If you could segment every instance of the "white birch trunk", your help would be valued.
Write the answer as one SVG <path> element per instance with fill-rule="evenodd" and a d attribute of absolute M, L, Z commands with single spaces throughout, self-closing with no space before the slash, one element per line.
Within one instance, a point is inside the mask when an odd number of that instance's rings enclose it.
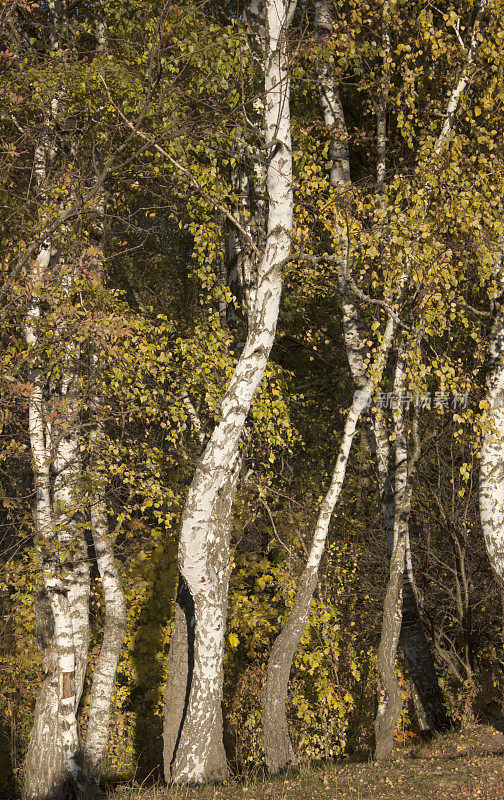
<path fill-rule="evenodd" d="M 399 355 L 394 382 L 394 394 L 395 400 L 393 409 L 395 441 L 395 508 L 392 551 L 390 557 L 389 579 L 385 597 L 380 643 L 378 653 L 378 672 L 377 705 L 375 721 L 375 735 L 376 741 L 375 758 L 379 759 L 389 756 L 392 749 L 396 722 L 402 707 L 402 695 L 395 673 L 395 661 L 402 622 L 403 579 L 406 554 L 406 539 L 402 516 L 406 508 L 408 497 L 408 453 L 404 414 L 400 399 L 403 395 L 405 386 L 403 358 Z"/>
<path fill-rule="evenodd" d="M 52 387 L 59 406 L 57 416 L 62 422 L 58 431 L 47 422 L 49 415 L 45 393 L 49 385 L 48 370 L 43 353 L 37 352 L 41 316 L 40 291 L 50 268 L 61 269 L 63 291 L 70 289 L 72 279 L 65 272 L 51 241 L 43 244 L 33 265 L 30 277 L 31 293 L 25 323 L 26 342 L 33 351 L 32 387 L 29 399 L 29 431 L 34 471 L 36 540 L 44 583 L 43 595 L 51 622 L 44 641 L 46 675 L 37 699 L 34 722 L 26 760 L 23 793 L 25 800 L 57 800 L 69 797 L 81 798 L 85 790 L 85 782 L 80 760 L 77 710 L 83 686 L 87 658 L 89 577 L 85 545 L 77 518 L 76 491 L 80 468 L 76 414 L 77 375 L 75 369 L 79 355 L 71 341 L 66 344 L 60 387 Z M 55 161 L 56 153 L 47 130 L 35 152 L 34 170 L 39 201 L 43 210 L 46 200 L 46 165 Z M 59 45 L 59 30 L 62 23 L 62 7 L 56 3 L 49 3 L 52 18 L 51 47 L 56 50 Z M 53 119 L 60 115 L 60 101 L 54 97 L 50 110 Z M 51 466 L 56 474 L 51 485 Z"/>
<path fill-rule="evenodd" d="M 100 654 L 93 673 L 87 734 L 84 750 L 86 761 L 94 777 L 98 778 L 102 762 L 105 756 L 108 738 L 113 689 L 120 655 L 126 632 L 127 612 L 123 589 L 114 554 L 114 541 L 109 532 L 107 512 L 103 496 L 96 495 L 91 510 L 92 537 L 105 600 L 105 619 L 103 637 Z"/>
<path fill-rule="evenodd" d="M 441 132 L 438 136 L 434 146 L 434 152 L 438 157 L 442 152 L 448 142 L 454 126 L 457 111 L 464 92 L 468 85 L 473 72 L 477 52 L 481 43 L 481 30 L 482 24 L 487 8 L 488 0 L 480 0 L 477 10 L 472 30 L 471 39 L 467 52 L 467 56 L 459 80 L 450 93 L 448 100 Z"/>
<path fill-rule="evenodd" d="M 54 493 L 59 496 L 59 508 L 55 511 L 52 498 L 50 469 L 53 461 L 50 432 L 46 422 L 44 395 L 46 377 L 40 362 L 40 355 L 35 352 L 29 407 L 29 431 L 33 462 L 35 486 L 35 516 L 40 563 L 44 579 L 45 598 L 49 605 L 53 624 L 45 655 L 46 675 L 36 703 L 35 717 L 26 760 L 23 793 L 25 800 L 42 800 L 64 797 L 71 793 L 80 798 L 84 787 L 83 774 L 79 764 L 79 739 L 76 713 L 84 679 L 87 650 L 87 604 L 89 589 L 89 575 L 81 541 L 71 541 L 69 532 L 71 493 L 64 478 L 63 458 L 68 458 L 65 436 L 60 441 L 60 471 Z M 39 292 L 51 259 L 51 243 L 46 242 L 33 265 L 31 280 L 32 293 L 25 324 L 25 336 L 28 345 L 35 350 L 38 344 L 38 326 L 41 315 Z M 46 142 L 36 149 L 35 169 L 40 195 L 44 190 Z M 63 552 L 67 558 L 62 562 Z"/>
<path fill-rule="evenodd" d="M 123 588 L 114 553 L 115 535 L 109 532 L 109 528 L 103 481 L 100 475 L 92 476 L 99 485 L 92 498 L 90 513 L 92 538 L 105 602 L 105 617 L 102 643 L 92 679 L 88 724 L 84 752 L 86 765 L 90 772 L 93 791 L 97 791 L 100 773 L 107 747 L 114 685 L 121 651 L 126 633 L 127 621 L 127 611 Z M 100 354 L 95 351 L 90 358 L 91 386 L 90 409 L 95 421 L 90 432 L 90 452 L 91 470 L 96 469 L 103 432 L 103 406 L 99 383 Z M 106 196 L 102 189 L 97 198 L 96 210 L 97 216 L 97 229 L 100 237 L 99 251 L 94 261 L 94 270 L 100 281 L 103 277 L 103 242 Z M 103 20 L 98 19 L 96 26 L 98 50 L 103 53 L 107 46 L 107 32 Z"/>
<path fill-rule="evenodd" d="M 355 394 L 353 403 L 348 412 L 342 439 L 336 460 L 330 486 L 321 505 L 307 562 L 299 581 L 292 609 L 281 632 L 275 641 L 269 658 L 263 704 L 263 732 L 266 763 L 270 773 L 276 774 L 286 769 L 295 759 L 288 731 L 286 715 L 286 704 L 288 684 L 293 658 L 307 624 L 314 591 L 317 583 L 319 566 L 324 551 L 331 518 L 343 485 L 350 451 L 357 423 L 373 392 L 381 379 L 394 332 L 394 321 L 389 318 L 376 362 L 371 371 L 371 375 L 360 392 Z"/>
<path fill-rule="evenodd" d="M 416 604 L 412 583 L 405 579 L 404 600 L 406 625 L 401 634 L 401 646 L 412 682 L 416 713 L 421 730 L 428 732 L 445 728 L 447 721 L 430 647 L 425 635 Z M 348 138 L 344 115 L 337 84 L 331 71 L 322 67 L 318 75 L 320 97 L 325 123 L 328 129 L 333 131 L 331 182 L 335 188 L 343 191 L 351 186 Z M 343 317 L 343 328 L 346 353 L 353 379 L 357 388 L 362 388 L 366 379 L 365 359 L 367 355 L 366 338 L 361 309 L 348 298 L 345 285 L 349 269 L 350 248 L 346 229 L 342 226 L 339 234 L 341 264 L 339 279 Z M 373 414 L 372 429 L 367 430 L 369 443 L 377 470 L 389 559 L 392 555 L 394 522 L 394 469 L 389 469 L 390 445 L 385 421 L 381 415 Z M 384 191 L 387 134 L 386 119 L 388 96 L 388 77 L 384 75 L 385 82 L 377 107 L 377 181 L 379 190 Z M 316 26 L 323 32 L 331 32 L 333 27 L 333 5 L 331 0 L 320 0 L 316 4 Z M 384 70 L 390 49 L 390 5 L 387 1 L 383 6 L 382 43 L 384 50 Z"/>
<path fill-rule="evenodd" d="M 488 417 L 481 450 L 479 493 L 480 514 L 485 543 L 490 563 L 501 584 L 504 583 L 504 311 L 500 305 L 495 312 L 495 318 L 490 339 L 490 368 L 487 379 L 486 399 L 488 406 Z M 501 250 L 496 254 L 494 272 L 500 286 L 504 286 L 503 255 Z"/>
<path fill-rule="evenodd" d="M 413 453 L 409 454 L 402 398 L 405 394 L 404 358 L 400 351 L 397 362 L 394 383 L 394 407 L 395 461 L 394 486 L 395 508 L 392 552 L 390 558 L 390 569 L 384 604 L 381 635 L 378 653 L 378 672 L 377 705 L 375 721 L 375 737 L 376 741 L 375 758 L 379 760 L 389 757 L 393 746 L 395 728 L 402 706 L 402 693 L 395 674 L 395 661 L 402 628 L 403 616 L 403 597 L 412 492 L 412 480 L 420 452 L 417 429 L 417 416 L 413 420 Z"/>
<path fill-rule="evenodd" d="M 269 152 L 267 174 L 268 214 L 267 237 L 263 257 L 258 266 L 255 297 L 250 309 L 247 340 L 223 400 L 219 422 L 213 432 L 197 467 L 188 495 L 182 519 L 179 549 L 179 568 L 194 604 L 194 660 L 188 696 L 170 772 L 171 780 L 178 783 L 199 783 L 213 778 L 224 779 L 227 773 L 221 727 L 222 674 L 229 563 L 229 545 L 223 538 L 228 527 L 219 525 L 219 518 L 229 514 L 225 508 L 234 493 L 229 484 L 235 466 L 240 439 L 255 392 L 262 378 L 274 339 L 279 309 L 282 281 L 280 264 L 289 256 L 291 244 L 293 203 L 288 60 L 287 51 L 287 11 L 293 7 L 285 0 L 269 0 L 266 4 L 267 49 L 265 63 L 265 139 Z"/>
<path fill-rule="evenodd" d="M 61 426 L 51 425 L 51 436 L 54 449 L 52 461 L 54 471 L 53 506 L 54 522 L 62 554 L 68 564 L 67 587 L 68 612 L 71 616 L 75 661 L 75 685 L 78 704 L 82 693 L 86 669 L 89 640 L 89 606 L 90 578 L 86 544 L 81 528 L 83 521 L 78 495 L 81 467 L 78 421 L 78 398 L 79 390 L 77 373 L 78 349 L 70 341 L 65 347 L 64 371 L 58 396 L 60 407 L 58 416 L 66 418 Z M 63 278 L 66 291 L 70 291 L 73 281 L 68 275 Z"/>

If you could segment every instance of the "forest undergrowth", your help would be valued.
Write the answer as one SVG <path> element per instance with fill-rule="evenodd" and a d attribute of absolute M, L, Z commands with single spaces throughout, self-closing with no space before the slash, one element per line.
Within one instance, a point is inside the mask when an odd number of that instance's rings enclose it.
<path fill-rule="evenodd" d="M 473 723 L 439 736 L 428 742 L 423 742 L 417 738 L 396 746 L 391 761 L 383 763 L 372 762 L 370 753 L 362 752 L 352 757 L 321 766 L 314 766 L 286 773 L 276 779 L 260 778 L 243 782 L 233 781 L 217 786 L 168 788 L 162 785 L 152 788 L 124 788 L 107 792 L 107 800 L 209 800 L 306 800 L 310 798 L 317 800 L 354 800 L 394 800 L 398 798 L 405 800 L 504 800 L 504 771 L 503 766 L 504 744 L 504 725 L 497 722 L 491 725 Z"/>

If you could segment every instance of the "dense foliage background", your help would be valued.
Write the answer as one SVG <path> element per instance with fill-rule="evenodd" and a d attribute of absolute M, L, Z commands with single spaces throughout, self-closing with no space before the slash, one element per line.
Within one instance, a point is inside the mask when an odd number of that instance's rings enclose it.
<path fill-rule="evenodd" d="M 86 510 L 95 485 L 105 483 L 107 509 L 128 608 L 128 628 L 115 686 L 107 766 L 108 776 L 127 781 L 159 777 L 163 688 L 177 577 L 176 550 L 180 515 L 204 435 L 210 433 L 244 337 L 243 318 L 228 322 L 237 303 L 226 282 L 227 210 L 248 224 L 236 180 L 236 170 L 250 165 L 258 140 L 260 77 L 241 10 L 230 4 L 118 0 L 73 2 L 66 49 L 51 50 L 46 2 L 2 3 L 0 43 L 0 190 L 2 291 L 0 373 L 0 671 L 0 792 L 7 797 L 20 778 L 41 671 L 33 603 L 41 581 L 34 545 L 33 484 L 27 422 L 31 353 L 23 333 L 28 298 L 26 254 L 47 221 L 72 211 L 56 231 L 80 277 L 68 294 L 49 278 L 40 289 L 44 310 L 36 357 L 61 371 L 66 341 L 78 342 L 81 354 L 82 508 Z M 301 2 L 291 34 L 292 112 L 295 183 L 295 252 L 334 253 L 342 217 L 350 233 L 355 283 L 371 300 L 390 301 L 406 263 L 413 263 L 398 311 L 406 325 L 423 331 L 406 356 L 411 401 L 418 392 L 432 398 L 419 412 L 422 452 L 414 487 L 410 535 L 422 619 L 431 642 L 450 718 L 454 723 L 501 714 L 504 632 L 502 595 L 486 557 L 478 511 L 478 457 L 485 420 L 485 384 L 492 305 L 501 296 L 492 271 L 493 255 L 502 237 L 504 97 L 502 2 L 489 2 L 474 72 L 460 104 L 450 146 L 437 160 L 431 155 L 449 94 L 461 73 L 475 13 L 474 3 L 397 0 L 391 6 L 391 51 L 382 48 L 382 2 L 336 2 L 334 33 L 322 37 L 314 30 L 311 4 Z M 294 259 L 286 268 L 282 310 L 272 358 L 247 423 L 243 468 L 232 520 L 233 563 L 226 652 L 225 739 L 234 772 L 249 775 L 262 769 L 261 695 L 269 651 L 291 605 L 354 389 L 345 354 L 336 268 L 332 263 Z M 377 478 L 363 424 L 355 440 L 309 620 L 291 675 L 288 715 L 297 752 L 309 763 L 371 747 L 377 651 L 388 562 Z M 346 116 L 352 169 L 352 186 L 341 194 L 330 182 L 330 135 L 322 120 L 316 83 L 321 62 L 337 76 Z M 38 139 L 49 125 L 47 106 L 58 92 L 66 98 L 66 122 L 55 134 L 61 153 L 43 200 L 34 189 L 33 154 Z M 383 190 L 376 183 L 375 100 L 388 86 L 387 182 Z M 89 676 L 99 652 L 104 616 L 103 594 L 94 582 Z M 99 382 L 102 425 L 98 460 L 91 458 L 87 433 L 91 428 L 90 393 Z M 371 349 L 376 346 L 385 308 L 370 301 L 363 309 Z M 396 735 L 401 742 L 418 734 L 411 703 L 406 702 Z M 98 223 L 91 191 L 106 165 L 104 222 Z M 96 16 L 106 19 L 107 51 L 96 49 Z M 374 404 L 384 406 L 393 381 L 389 366 Z M 90 377 L 87 355 L 99 349 L 99 376 Z M 399 658 L 397 666 L 405 699 L 411 695 Z M 86 729 L 89 689 L 82 700 L 81 726 Z M 103 251 L 103 281 L 92 267 Z M 186 398 L 196 409 L 203 429 L 197 430 Z M 89 531 L 88 510 L 80 522 Z"/>

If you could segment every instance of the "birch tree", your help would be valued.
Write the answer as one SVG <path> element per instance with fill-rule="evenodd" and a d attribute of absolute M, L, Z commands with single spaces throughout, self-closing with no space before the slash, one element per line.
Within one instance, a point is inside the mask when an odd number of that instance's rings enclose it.
<path fill-rule="evenodd" d="M 320 506 L 312 542 L 305 567 L 298 581 L 294 602 L 286 623 L 275 641 L 269 658 L 263 704 L 263 726 L 266 763 L 270 773 L 275 774 L 285 769 L 296 760 L 288 732 L 286 713 L 286 705 L 289 677 L 293 658 L 307 624 L 314 591 L 317 583 L 320 562 L 324 551 L 332 515 L 342 489 L 351 447 L 361 413 L 367 406 L 384 370 L 395 327 L 395 319 L 389 317 L 378 351 L 376 362 L 370 370 L 370 375 L 360 391 L 355 394 L 353 403 L 347 413 L 342 440 L 336 459 L 330 486 Z"/>
<path fill-rule="evenodd" d="M 411 463 L 408 467 L 408 449 L 402 410 L 396 407 L 395 413 L 394 521 L 389 580 L 385 597 L 381 636 L 378 654 L 378 670 L 377 709 L 375 721 L 376 759 L 387 758 L 392 752 L 395 728 L 402 706 L 402 697 L 394 669 L 397 647 L 401 641 L 407 665 L 412 665 L 412 675 L 419 676 L 414 683 L 413 700 L 418 713 L 421 730 L 427 733 L 447 726 L 447 720 L 440 703 L 441 698 L 437 681 L 425 683 L 421 675 L 434 674 L 432 654 L 424 647 L 425 637 L 420 624 L 410 625 L 418 616 L 414 581 L 412 577 L 408 523 L 411 510 L 411 480 L 421 453 L 417 430 L 413 432 L 414 443 Z M 476 11 L 470 40 L 461 74 L 449 94 L 442 126 L 433 146 L 431 158 L 438 161 L 449 142 L 456 118 L 456 113 L 473 70 L 477 52 L 481 39 L 481 27 L 487 3 L 483 0 Z M 401 398 L 406 395 L 404 380 L 404 354 L 399 354 L 394 391 Z M 424 191 L 428 201 L 433 186 L 427 181 Z"/>
<path fill-rule="evenodd" d="M 425 635 L 416 604 L 413 573 L 411 569 L 404 573 L 403 607 L 407 624 L 401 627 L 400 644 L 411 680 L 415 707 L 420 729 L 426 733 L 446 728 L 447 721 L 430 647 Z M 344 112 L 337 83 L 331 68 L 323 63 L 318 65 L 318 84 L 325 124 L 331 132 L 331 183 L 343 197 L 352 191 L 348 134 Z M 365 379 L 367 350 L 363 310 L 356 299 L 352 299 L 346 287 L 351 268 L 349 239 L 346 226 L 342 226 L 336 237 L 341 243 L 340 255 L 339 284 L 341 293 L 343 328 L 347 359 L 356 388 L 361 389 Z M 396 506 L 394 468 L 391 462 L 391 447 L 384 417 L 380 412 L 372 414 L 372 425 L 366 430 L 378 478 L 389 559 L 393 550 L 394 515 Z M 383 194 L 386 188 L 387 126 L 387 104 L 390 87 L 391 15 L 393 11 L 389 3 L 385 3 L 382 10 L 381 34 L 383 71 L 382 84 L 376 103 L 377 133 L 377 157 L 376 175 L 378 193 Z M 316 3 L 315 23 L 322 37 L 333 33 L 333 4 L 327 0 Z M 407 519 L 403 515 L 403 525 L 407 526 Z"/>
<path fill-rule="evenodd" d="M 100 449 L 103 445 L 104 424 L 101 391 L 100 351 L 96 346 L 90 358 L 91 397 L 90 402 L 92 425 L 89 436 L 91 479 L 95 489 L 91 497 L 90 516 L 92 539 L 105 602 L 105 616 L 102 642 L 98 659 L 93 672 L 87 731 L 84 749 L 86 764 L 96 789 L 107 745 L 114 684 L 121 651 L 126 633 L 127 611 L 123 588 L 114 553 L 114 532 L 109 531 L 106 497 L 106 481 L 99 471 Z M 104 189 L 98 195 L 96 203 L 96 236 L 98 240 L 92 269 L 99 284 L 103 282 L 103 273 L 106 196 Z M 107 30 L 104 18 L 99 18 L 96 25 L 97 51 L 102 53 L 106 52 Z"/>
<path fill-rule="evenodd" d="M 287 36 L 295 5 L 284 0 L 268 0 L 265 4 L 266 50 L 264 69 L 264 132 L 267 157 L 267 177 L 268 221 L 264 252 L 258 263 L 246 342 L 223 399 L 220 418 L 201 457 L 190 487 L 182 518 L 179 548 L 179 567 L 182 581 L 177 600 L 176 619 L 187 622 L 186 633 L 174 639 L 170 661 L 171 670 L 175 664 L 182 666 L 181 675 L 187 675 L 186 685 L 181 681 L 177 687 L 179 694 L 170 693 L 165 716 L 165 774 L 168 780 L 179 783 L 201 783 L 207 780 L 223 780 L 228 772 L 223 748 L 221 715 L 223 654 L 229 573 L 229 513 L 236 486 L 234 471 L 238 456 L 240 439 L 255 392 L 262 378 L 274 339 L 278 315 L 282 283 L 281 266 L 289 257 L 292 229 L 292 167 Z"/>
<path fill-rule="evenodd" d="M 87 754 L 81 747 L 77 714 L 85 679 L 89 633 L 89 609 L 90 575 L 84 530 L 86 513 L 82 490 L 82 436 L 81 421 L 83 398 L 81 336 L 77 334 L 73 297 L 79 280 L 83 241 L 89 238 L 89 229 L 82 224 L 78 233 L 70 220 L 81 215 L 83 195 L 77 188 L 77 167 L 76 122 L 71 109 L 71 92 L 63 75 L 50 75 L 56 88 L 44 112 L 46 119 L 35 153 L 34 172 L 36 179 L 39 228 L 47 233 L 29 274 L 30 299 L 24 327 L 26 340 L 32 355 L 32 385 L 29 402 L 29 428 L 36 494 L 34 511 L 40 568 L 44 586 L 39 594 L 37 615 L 45 627 L 38 636 L 44 648 L 45 678 L 37 698 L 35 716 L 25 767 L 24 796 L 30 799 L 80 797 L 96 790 L 88 784 L 88 758 L 94 770 L 104 754 L 107 738 L 111 691 L 118 659 L 117 631 L 110 633 L 116 621 L 124 638 L 125 618 L 124 600 L 106 528 L 108 523 L 101 495 L 91 510 L 93 537 L 108 610 L 105 638 L 93 685 Z M 52 58 L 59 58 L 72 28 L 67 4 L 51 3 L 41 13 L 46 16 L 48 47 Z M 98 228 L 103 229 L 103 181 L 108 169 L 101 167 L 85 200 L 94 200 L 86 210 L 98 219 Z M 104 20 L 98 22 L 96 37 L 98 53 L 105 47 Z M 91 446 L 98 444 L 96 426 L 91 435 Z M 93 412 L 97 414 L 99 401 L 91 402 Z"/>
<path fill-rule="evenodd" d="M 488 417 L 482 443 L 479 488 L 479 498 L 481 522 L 486 548 L 491 565 L 500 581 L 504 581 L 504 396 L 504 311 L 499 302 L 493 302 L 494 319 L 490 337 L 490 362 L 487 383 L 486 400 L 488 407 Z M 499 248 L 494 255 L 494 277 L 500 290 L 503 285 L 503 253 Z"/>
<path fill-rule="evenodd" d="M 29 403 L 29 429 L 34 468 L 37 545 L 44 585 L 42 593 L 48 616 L 44 658 L 46 675 L 36 703 L 35 716 L 25 768 L 24 796 L 29 800 L 50 797 L 65 797 L 71 792 L 80 797 L 86 787 L 80 761 L 77 710 L 84 683 L 87 657 L 89 619 L 88 615 L 89 577 L 86 548 L 78 518 L 78 480 L 80 472 L 79 442 L 77 425 L 79 388 L 77 371 L 78 349 L 71 341 L 62 346 L 63 359 L 58 380 L 50 379 L 39 340 L 40 323 L 43 312 L 41 297 L 50 267 L 58 272 L 63 295 L 67 295 L 74 278 L 65 263 L 62 254 L 49 239 L 44 244 L 33 264 L 31 278 L 31 297 L 25 325 L 26 340 L 33 352 L 32 385 Z M 47 161 L 56 156 L 47 133 L 35 153 L 35 168 L 42 209 L 47 201 Z M 49 391 L 52 396 L 56 417 L 52 414 L 46 398 Z M 53 116 L 58 115 L 60 99 L 55 97 L 52 107 Z"/>
<path fill-rule="evenodd" d="M 391 752 L 396 723 L 402 708 L 402 693 L 395 674 L 395 657 L 402 632 L 404 611 L 403 600 L 405 581 L 405 569 L 408 553 L 408 524 L 411 507 L 413 476 L 420 453 L 420 447 L 418 433 L 418 414 L 416 408 L 412 431 L 413 435 L 413 452 L 408 454 L 408 439 L 404 411 L 404 398 L 406 394 L 404 355 L 400 350 L 395 370 L 393 410 L 395 445 L 394 496 L 395 504 L 393 539 L 390 557 L 389 578 L 385 595 L 383 617 L 380 642 L 378 652 L 378 672 L 377 708 L 375 722 L 375 735 L 376 741 L 375 758 L 380 759 L 388 756 Z M 413 658 L 417 658 L 417 654 L 413 653 Z"/>

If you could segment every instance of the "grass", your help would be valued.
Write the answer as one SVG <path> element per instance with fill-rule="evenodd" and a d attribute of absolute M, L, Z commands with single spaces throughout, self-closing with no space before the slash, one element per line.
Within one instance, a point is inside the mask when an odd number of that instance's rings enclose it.
<path fill-rule="evenodd" d="M 250 782 L 232 781 L 224 785 L 187 788 L 158 786 L 150 789 L 134 788 L 119 788 L 108 794 L 108 800 L 203 800 L 307 800 L 399 800 L 504 800 L 504 736 L 491 726 L 473 724 L 460 731 L 447 733 L 429 742 L 396 749 L 390 762 L 376 764 L 363 760 L 345 760 L 313 769 L 289 773 L 279 778 Z"/>

